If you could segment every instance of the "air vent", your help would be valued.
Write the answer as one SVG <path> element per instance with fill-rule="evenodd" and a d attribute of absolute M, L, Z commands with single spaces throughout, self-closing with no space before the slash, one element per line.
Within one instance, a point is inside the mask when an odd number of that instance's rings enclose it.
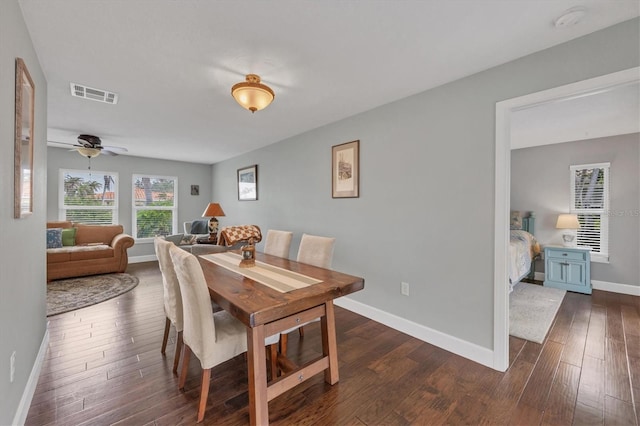
<path fill-rule="evenodd" d="M 111 104 L 116 104 L 118 100 L 118 96 L 116 93 L 110 92 L 100 89 L 93 88 L 74 83 L 70 83 L 71 95 L 75 97 L 78 97 L 106 103 Z"/>

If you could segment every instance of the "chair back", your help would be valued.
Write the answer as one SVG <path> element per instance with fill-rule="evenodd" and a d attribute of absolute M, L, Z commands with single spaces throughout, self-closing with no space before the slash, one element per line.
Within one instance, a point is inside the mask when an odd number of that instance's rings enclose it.
<path fill-rule="evenodd" d="M 154 246 L 162 276 L 164 299 L 164 308 L 166 317 L 173 323 L 178 332 L 183 330 L 183 322 L 182 299 L 178 281 L 169 250 L 175 244 L 157 236 L 154 240 Z"/>
<path fill-rule="evenodd" d="M 335 238 L 325 237 L 303 234 L 300 244 L 297 259 L 298 262 L 312 265 L 323 268 L 329 269 L 331 268 Z"/>
<path fill-rule="evenodd" d="M 271 255 L 280 257 L 285 258 L 289 257 L 290 246 L 292 238 L 293 233 L 288 231 L 272 230 L 268 230 L 265 242 L 264 249 L 264 253 Z"/>
<path fill-rule="evenodd" d="M 182 297 L 184 320 L 183 340 L 191 349 L 201 362 L 203 369 L 210 368 L 215 364 L 215 339 L 216 333 L 209 291 L 201 268 L 195 256 L 172 245 L 170 253 L 178 280 Z"/>

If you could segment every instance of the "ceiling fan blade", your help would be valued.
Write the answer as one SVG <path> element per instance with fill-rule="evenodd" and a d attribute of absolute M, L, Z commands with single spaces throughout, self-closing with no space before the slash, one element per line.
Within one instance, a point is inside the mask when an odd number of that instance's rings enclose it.
<path fill-rule="evenodd" d="M 117 146 L 102 146 L 103 149 L 107 149 L 113 151 L 128 152 L 128 150 L 126 148 Z"/>
<path fill-rule="evenodd" d="M 102 154 L 110 156 L 116 156 L 119 154 L 110 150 L 104 149 L 102 149 L 101 152 Z"/>

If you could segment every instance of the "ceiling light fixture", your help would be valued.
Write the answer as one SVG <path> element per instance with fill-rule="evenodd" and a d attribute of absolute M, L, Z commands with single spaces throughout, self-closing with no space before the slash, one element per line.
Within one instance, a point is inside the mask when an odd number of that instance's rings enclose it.
<path fill-rule="evenodd" d="M 247 74 L 245 82 L 238 83 L 233 86 L 231 90 L 231 93 L 235 100 L 244 108 L 254 113 L 265 108 L 273 101 L 275 94 L 271 88 L 261 83 L 260 77 L 255 74 Z"/>
<path fill-rule="evenodd" d="M 582 19 L 586 16 L 587 12 L 586 7 L 578 6 L 567 10 L 553 22 L 556 28 L 567 28 L 575 25 L 582 21 Z"/>
<path fill-rule="evenodd" d="M 101 153 L 100 149 L 94 148 L 82 147 L 78 147 L 76 150 L 83 156 L 87 157 L 88 158 L 92 158 L 96 157 Z"/>

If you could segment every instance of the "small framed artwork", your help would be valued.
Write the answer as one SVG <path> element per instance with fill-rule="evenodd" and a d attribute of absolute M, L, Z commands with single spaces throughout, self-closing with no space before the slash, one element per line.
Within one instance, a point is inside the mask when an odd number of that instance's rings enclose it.
<path fill-rule="evenodd" d="M 333 146 L 332 149 L 332 198 L 355 198 L 359 197 L 359 140 Z"/>
<path fill-rule="evenodd" d="M 191 191 L 190 191 L 192 196 L 198 196 L 199 194 L 199 185 L 191 185 Z"/>
<path fill-rule="evenodd" d="M 258 166 L 256 165 L 246 167 L 237 170 L 238 194 L 238 200 L 243 201 L 253 201 L 258 199 L 258 172 L 257 174 Z"/>

